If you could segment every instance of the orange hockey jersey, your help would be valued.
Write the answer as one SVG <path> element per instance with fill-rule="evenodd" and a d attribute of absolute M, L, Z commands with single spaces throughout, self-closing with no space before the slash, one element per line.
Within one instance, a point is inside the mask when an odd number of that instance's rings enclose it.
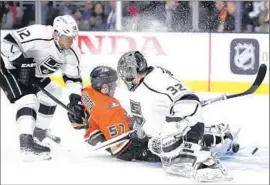
<path fill-rule="evenodd" d="M 110 139 L 114 137 L 122 134 L 130 130 L 130 121 L 125 111 L 117 99 L 101 93 L 96 90 L 90 86 L 82 90 L 82 102 L 86 110 L 90 115 L 89 120 L 88 118 L 89 127 L 86 131 L 84 138 L 90 140 L 92 140 L 103 134 L 106 140 Z M 121 144 L 116 147 L 111 148 L 113 154 L 117 153 L 128 145 L 128 142 Z"/>

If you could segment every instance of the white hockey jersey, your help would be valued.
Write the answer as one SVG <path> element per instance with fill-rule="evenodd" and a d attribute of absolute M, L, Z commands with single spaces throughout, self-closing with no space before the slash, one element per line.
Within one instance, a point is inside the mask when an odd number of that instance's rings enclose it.
<path fill-rule="evenodd" d="M 36 63 L 36 77 L 48 77 L 59 71 L 64 75 L 65 75 L 69 78 L 81 78 L 80 69 L 79 67 L 80 63 L 80 53 L 79 49 L 75 44 L 69 49 L 60 50 L 54 41 L 53 36 L 53 26 L 37 25 L 38 24 L 11 31 L 2 41 L 1 46 L 1 57 L 3 58 L 5 65 L 7 69 L 15 69 L 11 62 L 23 54 L 25 58 L 33 58 Z"/>
<path fill-rule="evenodd" d="M 167 124 L 169 122 L 173 122 L 180 117 L 183 118 L 194 115 L 198 109 L 200 105 L 199 100 L 195 94 L 191 90 L 178 80 L 174 78 L 170 72 L 160 67 L 153 67 L 152 71 L 150 72 L 138 86 L 131 95 L 130 102 L 130 108 L 132 116 L 134 121 L 137 126 L 141 127 L 145 134 L 149 137 L 153 137 L 161 133 L 163 128 L 163 124 Z M 174 106 L 179 103 L 181 101 L 181 111 Z M 182 107 L 186 107 L 183 110 Z"/>

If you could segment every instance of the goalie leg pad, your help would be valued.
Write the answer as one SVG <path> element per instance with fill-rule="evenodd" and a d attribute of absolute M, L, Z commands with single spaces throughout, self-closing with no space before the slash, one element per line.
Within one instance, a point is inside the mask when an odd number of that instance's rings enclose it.
<path fill-rule="evenodd" d="M 227 170 L 222 167 L 219 161 L 216 157 L 212 152 L 201 147 L 200 145 L 188 142 L 183 142 L 180 148 L 178 155 L 173 157 L 171 156 L 167 157 L 165 154 L 162 158 L 163 167 L 166 172 L 178 175 L 184 177 L 193 179 L 197 181 L 203 182 L 220 181 L 225 181 L 232 180 L 232 177 L 228 174 Z"/>

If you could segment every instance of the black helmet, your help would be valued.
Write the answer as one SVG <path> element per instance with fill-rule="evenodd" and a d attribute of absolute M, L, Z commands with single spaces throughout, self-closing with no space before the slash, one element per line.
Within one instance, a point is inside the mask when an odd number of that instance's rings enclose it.
<path fill-rule="evenodd" d="M 143 55 L 138 51 L 130 51 L 125 53 L 124 53 L 119 60 L 117 68 L 118 74 L 123 81 L 128 82 L 132 81 L 137 75 L 138 74 L 144 73 L 147 69 L 147 62 Z"/>
<path fill-rule="evenodd" d="M 117 72 L 113 68 L 106 66 L 98 66 L 94 68 L 90 74 L 91 82 L 91 86 L 95 89 L 99 91 L 101 91 L 103 84 L 107 84 L 108 85 L 110 89 L 116 86 L 116 83 L 118 79 Z"/>

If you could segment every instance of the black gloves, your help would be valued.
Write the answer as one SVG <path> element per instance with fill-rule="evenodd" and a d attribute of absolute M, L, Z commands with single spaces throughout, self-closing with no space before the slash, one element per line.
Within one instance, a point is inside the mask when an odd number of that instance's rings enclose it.
<path fill-rule="evenodd" d="M 32 85 L 35 81 L 35 73 L 36 63 L 35 63 L 33 58 L 20 58 L 16 60 L 15 60 L 12 62 L 13 66 L 17 68 L 18 70 L 18 76 L 17 81 L 26 86 L 28 86 Z"/>
<path fill-rule="evenodd" d="M 85 127 L 84 123 L 83 118 L 85 118 L 85 113 L 83 105 L 81 103 L 81 96 L 76 94 L 71 94 L 69 98 L 70 102 L 68 105 L 68 107 L 75 113 L 73 114 L 68 112 L 68 118 L 71 123 L 73 127 L 73 128 L 78 129 L 85 128 Z"/>

